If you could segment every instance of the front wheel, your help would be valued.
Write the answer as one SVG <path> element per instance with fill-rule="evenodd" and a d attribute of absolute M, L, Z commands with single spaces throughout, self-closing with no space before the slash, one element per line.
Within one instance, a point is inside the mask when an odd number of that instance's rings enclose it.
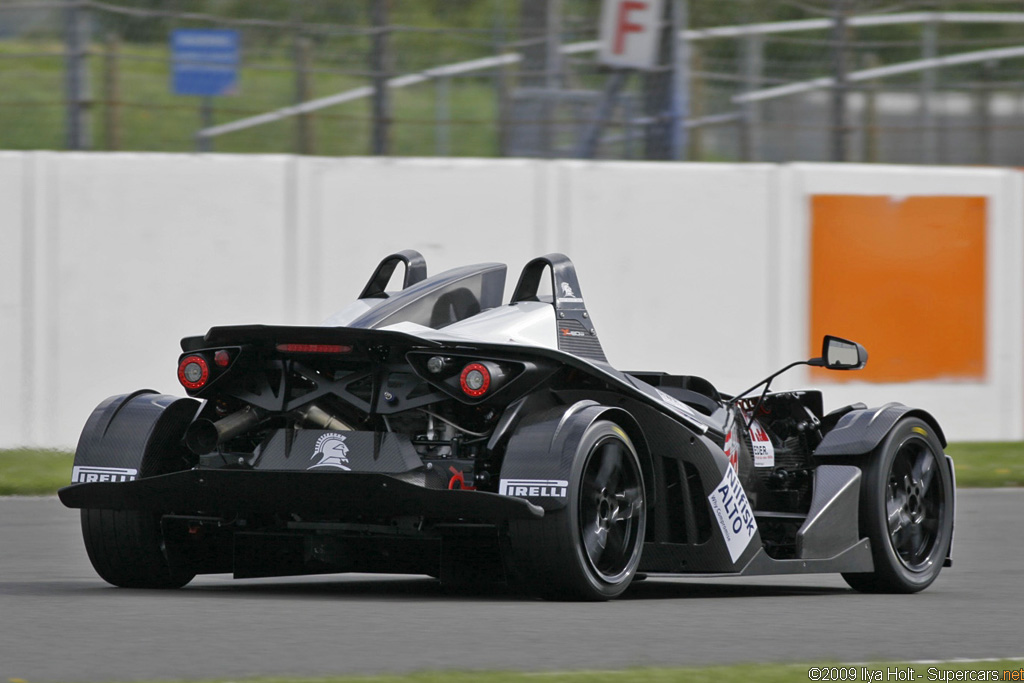
<path fill-rule="evenodd" d="M 81 520 L 83 535 L 88 555 L 93 566 L 102 579 L 115 586 L 129 588 L 154 588 L 161 589 L 180 588 L 192 580 L 196 574 L 176 569 L 171 566 L 166 555 L 158 516 L 152 513 L 133 510 L 111 510 L 81 509 Z"/>
<path fill-rule="evenodd" d="M 941 445 L 930 425 L 916 417 L 900 421 L 875 452 L 863 473 L 860 512 L 861 533 L 870 539 L 875 569 L 874 573 L 844 573 L 843 577 L 850 586 L 861 592 L 892 593 L 911 593 L 921 591 L 932 583 L 940 572 L 951 545 L 953 524 L 953 482 Z"/>
<path fill-rule="evenodd" d="M 566 510 L 550 513 L 540 520 L 513 520 L 510 525 L 513 562 L 530 591 L 549 599 L 605 600 L 617 597 L 626 590 L 635 577 L 643 545 L 646 522 L 646 504 L 642 471 L 636 449 L 622 428 L 609 421 L 597 421 L 588 428 L 579 444 L 575 455 Z"/>

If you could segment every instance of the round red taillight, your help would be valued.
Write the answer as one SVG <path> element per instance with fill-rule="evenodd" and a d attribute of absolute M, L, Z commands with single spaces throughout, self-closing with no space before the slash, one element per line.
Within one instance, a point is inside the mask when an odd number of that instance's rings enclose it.
<path fill-rule="evenodd" d="M 208 362 L 202 356 L 196 355 L 191 355 L 182 359 L 179 364 L 178 373 L 178 378 L 181 384 L 187 389 L 194 390 L 202 388 L 207 383 L 210 374 Z"/>
<path fill-rule="evenodd" d="M 470 363 L 463 368 L 460 377 L 460 385 L 463 392 L 467 395 L 475 398 L 484 395 L 489 389 L 491 382 L 491 376 L 489 371 L 482 363 Z"/>
<path fill-rule="evenodd" d="M 227 367 L 230 363 L 230 353 L 226 350 L 222 349 L 215 352 L 214 357 L 214 363 L 219 367 Z"/>

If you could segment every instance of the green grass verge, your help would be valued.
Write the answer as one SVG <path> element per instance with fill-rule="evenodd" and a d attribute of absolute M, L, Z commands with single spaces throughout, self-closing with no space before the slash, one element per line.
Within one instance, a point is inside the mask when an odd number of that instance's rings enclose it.
<path fill-rule="evenodd" d="M 321 678 L 231 678 L 234 683 L 523 683 L 643 683 L 738 683 L 752 681 L 759 683 L 786 683 L 794 681 L 884 681 L 909 680 L 932 681 L 976 680 L 1020 681 L 1024 676 L 1024 660 L 1000 660 L 979 662 L 952 662 L 921 664 L 893 663 L 874 663 L 851 665 L 831 663 L 793 664 L 751 664 L 694 668 L 639 668 L 614 671 L 588 671 L 543 673 L 519 672 L 427 672 L 402 675 L 325 677 Z M 8 678 L 8 683 L 31 683 L 25 679 Z M 977 672 L 971 679 L 970 671 Z M 223 683 L 219 680 L 206 683 Z"/>
<path fill-rule="evenodd" d="M 0 450 L 0 495 L 46 495 L 55 493 L 57 489 L 69 483 L 73 459 L 73 454 L 64 451 L 24 449 Z"/>
<path fill-rule="evenodd" d="M 954 458 L 958 487 L 1024 487 L 1024 442 L 985 442 L 981 443 L 956 443 L 948 445 L 947 452 Z M 12 450 L 0 450 L 0 495 L 42 495 L 55 493 L 57 489 L 69 482 L 73 456 L 67 452 L 47 450 L 16 449 Z"/>
<path fill-rule="evenodd" d="M 977 442 L 975 443 L 950 443 L 946 451 L 954 460 L 958 487 L 1017 487 L 1024 486 L 1024 442 Z"/>

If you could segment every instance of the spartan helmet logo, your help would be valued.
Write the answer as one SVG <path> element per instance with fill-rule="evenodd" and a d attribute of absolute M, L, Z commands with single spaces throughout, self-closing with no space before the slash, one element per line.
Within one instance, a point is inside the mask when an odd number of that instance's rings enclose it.
<path fill-rule="evenodd" d="M 560 283 L 562 291 L 564 297 L 573 298 L 576 296 L 571 287 L 568 283 L 564 281 Z"/>
<path fill-rule="evenodd" d="M 315 453 L 310 458 L 320 456 L 320 461 L 308 468 L 331 467 L 347 471 L 351 471 L 347 465 L 349 461 L 347 455 L 349 448 L 345 443 L 345 436 L 334 433 L 325 433 L 317 440 Z"/>

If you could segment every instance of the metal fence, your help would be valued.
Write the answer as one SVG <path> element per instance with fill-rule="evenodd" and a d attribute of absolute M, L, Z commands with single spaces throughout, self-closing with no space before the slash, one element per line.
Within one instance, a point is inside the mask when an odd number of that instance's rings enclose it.
<path fill-rule="evenodd" d="M 805 0 L 666 0 L 665 34 L 679 37 L 664 44 L 658 69 L 645 73 L 608 69 L 594 57 L 602 0 L 217 0 L 0 0 L 0 148 L 256 152 L 264 153 L 580 157 L 715 160 L 817 160 L 1024 165 L 1024 13 L 1019 1 Z M 170 37 L 177 29 L 237 30 L 241 46 L 238 85 L 233 94 L 213 97 L 173 94 Z"/>

